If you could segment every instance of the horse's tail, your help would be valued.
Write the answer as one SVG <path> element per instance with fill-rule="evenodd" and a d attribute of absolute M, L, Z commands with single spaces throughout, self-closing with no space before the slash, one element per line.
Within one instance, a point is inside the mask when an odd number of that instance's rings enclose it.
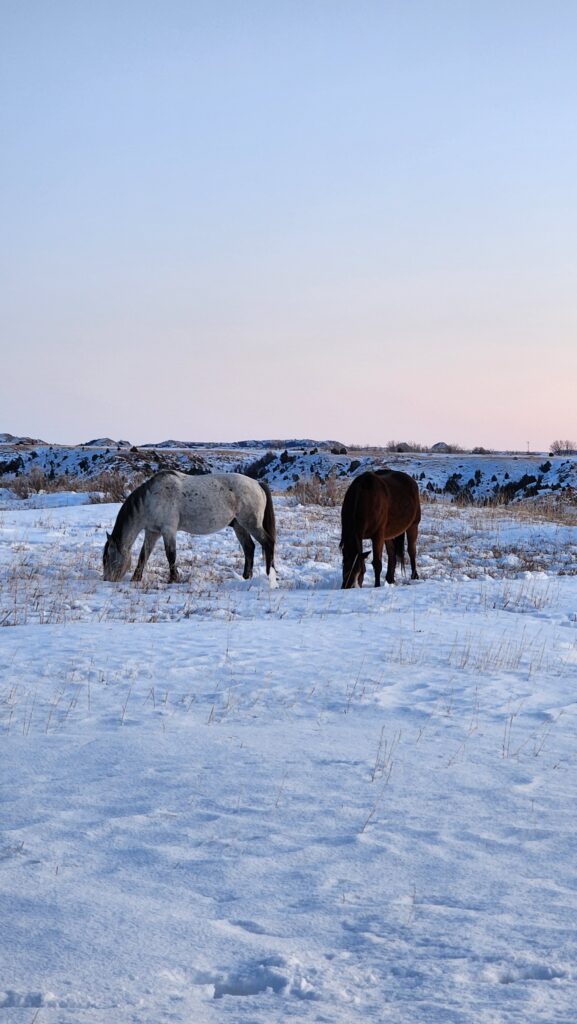
<path fill-rule="evenodd" d="M 266 501 L 263 519 L 263 528 L 270 539 L 270 543 L 265 549 L 265 555 L 267 574 L 270 572 L 270 568 L 274 566 L 274 551 L 276 539 L 276 523 L 274 509 L 271 492 L 269 486 L 264 481 L 258 481 L 266 497 Z"/>
<path fill-rule="evenodd" d="M 406 533 L 404 533 L 394 538 L 394 548 L 396 557 L 401 567 L 402 572 L 405 573 L 405 541 Z"/>

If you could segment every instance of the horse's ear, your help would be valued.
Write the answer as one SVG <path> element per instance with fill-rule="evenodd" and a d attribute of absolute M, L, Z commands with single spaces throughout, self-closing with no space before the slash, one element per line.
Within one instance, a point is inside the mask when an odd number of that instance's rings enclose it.
<path fill-rule="evenodd" d="M 111 535 L 107 532 L 106 531 L 106 535 L 108 542 L 111 538 Z"/>

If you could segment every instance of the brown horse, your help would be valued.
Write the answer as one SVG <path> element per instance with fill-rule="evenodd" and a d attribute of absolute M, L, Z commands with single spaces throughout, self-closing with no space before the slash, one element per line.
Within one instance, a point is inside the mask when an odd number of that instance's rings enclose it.
<path fill-rule="evenodd" d="M 418 578 L 416 567 L 416 544 L 421 512 L 418 486 L 413 478 L 402 472 L 390 470 L 373 471 L 365 472 L 354 479 L 345 493 L 341 513 L 342 530 L 340 546 L 343 556 L 343 589 L 362 586 L 365 570 L 365 560 L 371 552 L 363 550 L 363 539 L 370 539 L 372 543 L 375 587 L 379 587 L 382 568 L 382 554 L 385 543 L 388 559 L 386 582 L 393 584 L 397 558 L 404 572 L 404 540 L 406 535 L 413 580 Z"/>

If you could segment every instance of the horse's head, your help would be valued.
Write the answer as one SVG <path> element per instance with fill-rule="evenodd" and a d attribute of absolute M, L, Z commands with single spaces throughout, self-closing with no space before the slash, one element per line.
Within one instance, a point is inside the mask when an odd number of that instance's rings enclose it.
<path fill-rule="evenodd" d="M 120 581 L 129 569 L 131 561 L 130 551 L 123 552 L 113 537 L 107 533 L 107 539 L 104 547 L 103 556 L 103 581 L 116 582 Z"/>
<path fill-rule="evenodd" d="M 358 587 L 362 587 L 366 568 L 366 560 L 370 553 L 369 551 L 363 552 L 356 552 L 349 554 L 343 551 L 343 576 L 342 589 L 348 589 Z"/>

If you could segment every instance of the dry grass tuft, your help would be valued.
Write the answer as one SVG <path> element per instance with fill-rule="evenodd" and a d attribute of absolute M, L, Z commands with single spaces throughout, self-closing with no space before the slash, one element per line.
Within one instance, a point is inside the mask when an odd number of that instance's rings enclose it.
<path fill-rule="evenodd" d="M 301 505 L 315 505 L 323 507 L 335 507 L 341 505 L 346 491 L 351 480 L 338 480 L 332 473 L 324 480 L 317 477 L 297 482 L 290 491 Z"/>
<path fill-rule="evenodd" d="M 124 501 L 129 494 L 146 479 L 149 474 L 143 473 L 124 474 L 117 470 L 106 470 L 93 477 L 59 475 L 52 478 L 48 476 L 38 467 L 34 467 L 28 474 L 22 474 L 14 478 L 0 477 L 0 487 L 9 489 L 19 498 L 24 500 L 36 494 L 69 491 L 92 494 L 91 503 L 107 503 Z"/>

